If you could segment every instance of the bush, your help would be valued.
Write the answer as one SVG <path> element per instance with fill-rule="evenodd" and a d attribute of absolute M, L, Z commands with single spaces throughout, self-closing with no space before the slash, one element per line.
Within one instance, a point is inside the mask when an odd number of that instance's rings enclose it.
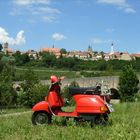
<path fill-rule="evenodd" d="M 69 89 L 72 87 L 79 87 L 79 85 L 76 81 L 72 81 L 74 82 L 71 82 L 69 86 L 65 86 L 62 92 L 62 95 L 64 99 L 65 100 L 69 101 L 69 105 L 74 105 L 75 103 L 74 99 L 73 99 L 71 94 L 70 96 Z"/>
<path fill-rule="evenodd" d="M 136 101 L 140 101 L 140 92 L 136 94 Z"/>
<path fill-rule="evenodd" d="M 2 107 L 7 107 L 14 106 L 16 103 L 16 93 L 13 88 L 12 82 L 13 76 L 13 71 L 12 66 L 11 66 L 7 64 L 3 64 L 2 68 L 1 66 L 0 77 L 0 99 L 1 107 L 4 106 Z"/>
<path fill-rule="evenodd" d="M 44 100 L 45 96 L 47 96 L 49 88 L 49 86 L 43 85 L 39 83 L 34 85 L 31 87 L 31 88 L 25 91 L 21 90 L 22 91 L 19 91 L 17 95 L 18 95 L 18 105 L 27 106 L 27 107 L 31 107 L 37 103 L 43 100 Z"/>
<path fill-rule="evenodd" d="M 127 65 L 129 66 L 125 66 L 123 71 L 121 75 L 120 74 L 119 83 L 119 89 L 120 97 L 121 101 L 135 101 L 135 97 L 139 89 L 138 86 L 139 81 L 137 76 L 134 72 L 134 71 L 131 66 Z"/>
<path fill-rule="evenodd" d="M 43 98 L 48 94 L 49 86 L 43 85 L 40 83 L 38 77 L 32 69 L 29 69 L 25 71 L 22 75 L 23 81 L 20 85 L 20 87 L 18 91 L 17 92 L 17 104 L 18 106 L 22 106 L 31 107 L 36 104 L 36 103 L 41 101 L 45 99 Z"/>

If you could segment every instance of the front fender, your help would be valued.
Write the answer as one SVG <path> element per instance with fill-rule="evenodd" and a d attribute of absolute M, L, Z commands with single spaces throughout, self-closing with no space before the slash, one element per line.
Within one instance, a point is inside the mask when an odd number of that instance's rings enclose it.
<path fill-rule="evenodd" d="M 40 102 L 36 104 L 33 106 L 32 111 L 35 111 L 33 112 L 38 111 L 45 111 L 49 113 L 50 113 L 50 111 L 48 103 L 49 102 L 43 101 L 41 102 Z"/>

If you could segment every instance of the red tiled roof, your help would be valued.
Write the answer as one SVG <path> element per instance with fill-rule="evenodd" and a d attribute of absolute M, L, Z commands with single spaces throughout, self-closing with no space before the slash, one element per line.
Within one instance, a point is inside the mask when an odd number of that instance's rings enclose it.
<path fill-rule="evenodd" d="M 60 49 L 58 48 L 42 48 L 41 51 L 44 52 L 56 53 L 60 53 Z"/>
<path fill-rule="evenodd" d="M 9 48 L 7 48 L 6 51 L 10 53 L 14 52 L 13 51 L 13 49 Z"/>
<path fill-rule="evenodd" d="M 131 54 L 131 56 L 138 57 L 140 57 L 140 54 Z"/>

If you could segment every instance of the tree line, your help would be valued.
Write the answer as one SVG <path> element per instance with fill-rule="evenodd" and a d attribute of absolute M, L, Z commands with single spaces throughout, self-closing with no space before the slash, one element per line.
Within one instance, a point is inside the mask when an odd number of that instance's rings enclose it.
<path fill-rule="evenodd" d="M 8 61 L 15 64 L 17 66 L 26 66 L 45 67 L 50 68 L 65 69 L 77 71 L 86 70 L 108 71 L 112 71 L 111 70 L 115 71 L 122 70 L 124 66 L 130 65 L 135 69 L 133 70 L 139 71 L 140 69 L 140 58 L 137 58 L 130 61 L 122 60 L 118 60 L 116 59 L 107 61 L 103 59 L 97 60 L 83 60 L 79 59 L 76 57 L 71 58 L 63 57 L 63 55 L 62 55 L 58 58 L 56 58 L 56 56 L 52 54 L 47 52 L 43 53 L 40 52 L 39 55 L 36 55 L 36 59 L 33 55 L 29 56 L 26 52 L 25 54 L 21 54 L 20 51 L 18 51 L 11 56 L 0 53 L 0 57 L 1 61 Z"/>

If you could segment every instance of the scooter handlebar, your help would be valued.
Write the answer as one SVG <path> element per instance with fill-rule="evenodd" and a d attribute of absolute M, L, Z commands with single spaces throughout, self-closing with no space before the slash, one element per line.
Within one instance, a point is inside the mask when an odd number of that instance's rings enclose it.
<path fill-rule="evenodd" d="M 65 76 L 62 76 L 58 79 L 61 80 L 65 79 Z"/>

